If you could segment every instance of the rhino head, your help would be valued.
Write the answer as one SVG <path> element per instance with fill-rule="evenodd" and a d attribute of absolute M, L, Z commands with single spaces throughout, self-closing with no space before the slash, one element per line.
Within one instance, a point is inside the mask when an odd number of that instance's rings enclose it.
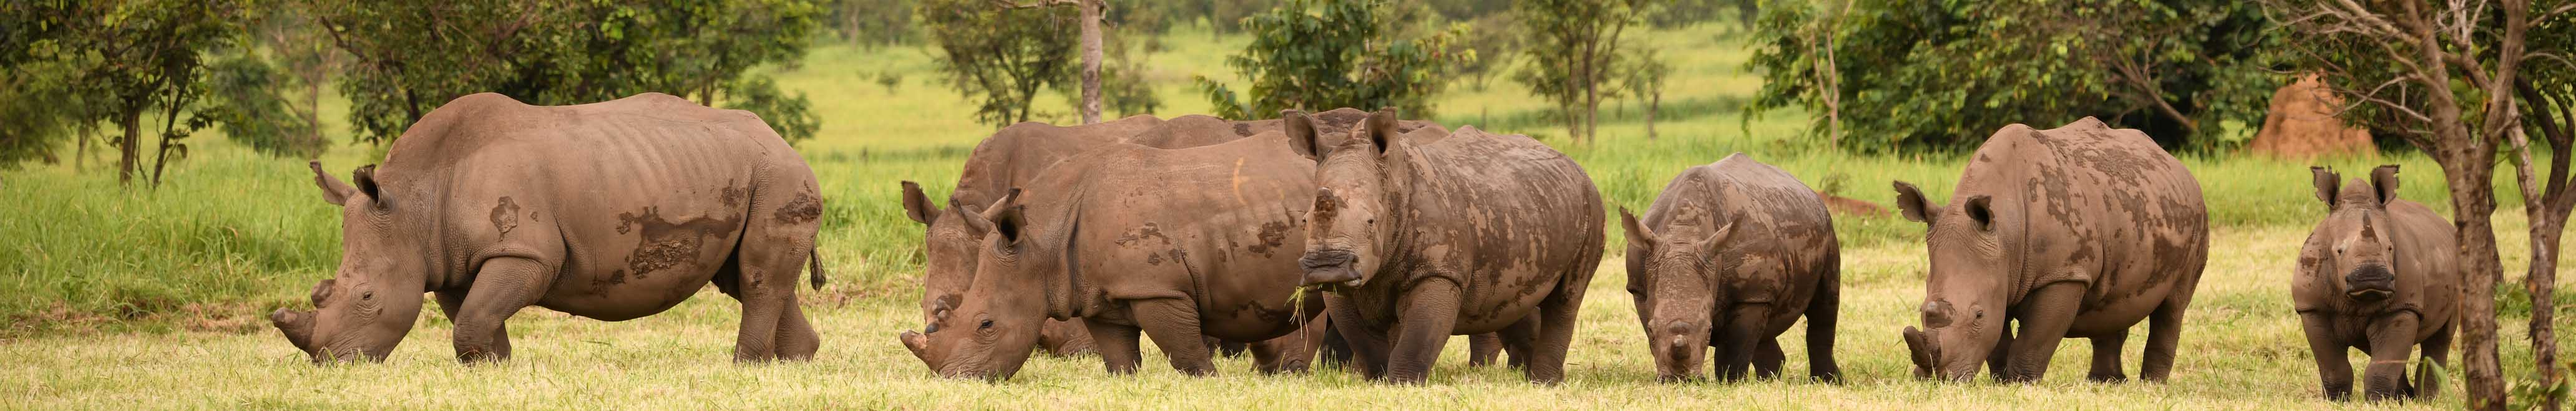
<path fill-rule="evenodd" d="M 1396 114 L 1394 108 L 1386 108 L 1372 114 L 1346 138 L 1340 139 L 1328 149 L 1313 149 L 1318 158 L 1315 181 L 1318 188 L 1307 222 L 1306 249 L 1299 262 L 1305 272 L 1302 285 L 1337 285 L 1355 287 L 1366 285 L 1385 259 L 1386 247 L 1396 218 L 1400 218 L 1390 206 L 1395 190 L 1387 186 L 1389 162 L 1404 154 L 1388 148 L 1398 140 Z M 1283 124 L 1292 143 L 1336 141 L 1317 135 L 1315 122 L 1300 112 L 1286 112 Z"/>
<path fill-rule="evenodd" d="M 2387 229 L 2394 225 L 2386 206 L 2397 199 L 2397 165 L 2384 165 L 2375 169 L 2369 182 L 2356 179 L 2338 186 L 2338 174 L 2321 167 L 2311 167 L 2318 198 L 2329 205 L 2330 214 L 2314 229 L 2302 255 L 2320 257 L 2304 275 L 2331 276 L 2318 282 L 2337 294 L 2356 302 L 2369 303 L 2387 299 L 2395 294 L 2397 278 L 2393 269 L 2394 245 Z"/>
<path fill-rule="evenodd" d="M 1062 269 L 1060 252 L 1047 250 L 1027 235 L 1028 223 L 1017 203 L 1020 193 L 1015 189 L 982 212 L 958 213 L 962 227 L 981 233 L 972 268 L 973 279 L 953 307 L 940 306 L 922 332 L 903 331 L 898 340 L 935 373 L 943 377 L 994 380 L 1009 379 L 1027 361 L 1057 297 L 1048 291 L 1056 289 L 1045 281 Z"/>
<path fill-rule="evenodd" d="M 1667 226 L 1665 232 L 1654 231 L 1625 208 L 1620 209 L 1622 223 L 1628 234 L 1628 257 L 1637 261 L 1631 264 L 1627 291 L 1631 294 L 1661 381 L 1678 382 L 1694 379 L 1701 371 L 1721 310 L 1729 299 L 1726 280 L 1737 271 L 1779 266 L 1740 247 L 1726 247 L 1736 223 L 1731 220 L 1723 223 L 1687 218 Z M 1680 214 L 1695 216 L 1702 213 L 1689 209 Z"/>
<path fill-rule="evenodd" d="M 924 297 L 921 302 L 925 323 L 935 323 L 943 314 L 956 308 L 973 279 L 978 247 L 986 233 L 967 226 L 971 206 L 961 206 L 953 196 L 945 209 L 932 203 L 916 182 L 903 181 L 902 203 L 908 218 L 925 225 Z"/>
<path fill-rule="evenodd" d="M 378 186 L 373 166 L 358 168 L 353 174 L 354 187 L 322 172 L 318 162 L 309 163 L 327 202 L 343 207 L 343 256 L 333 278 L 319 282 L 309 295 L 316 311 L 276 310 L 269 319 L 294 345 L 316 363 L 353 360 L 380 361 L 391 352 L 413 326 L 424 299 L 428 270 L 419 226 L 407 223 L 409 215 L 434 213 L 425 202 L 407 202 L 392 198 Z"/>
<path fill-rule="evenodd" d="M 1998 231 L 2013 231 L 2018 225 L 2001 220 L 1988 194 L 1961 194 L 1948 206 L 1930 205 L 1915 186 L 1901 181 L 1893 183 L 1904 218 L 1928 224 L 1926 239 L 1930 261 L 1925 302 L 1919 307 L 1922 328 L 1908 327 L 1902 332 L 1919 377 L 1963 381 L 1973 377 L 2005 336 L 2013 266 L 2004 258 L 2007 253 Z"/>

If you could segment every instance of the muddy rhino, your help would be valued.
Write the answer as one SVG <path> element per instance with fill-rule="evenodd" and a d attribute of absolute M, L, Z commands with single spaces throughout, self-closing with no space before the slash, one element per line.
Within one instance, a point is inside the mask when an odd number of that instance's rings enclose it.
<path fill-rule="evenodd" d="M 1041 320 L 1079 318 L 1087 326 L 1108 371 L 1131 374 L 1140 363 L 1139 332 L 1153 339 L 1178 370 L 1194 376 L 1215 373 L 1203 335 L 1230 341 L 1262 341 L 1289 335 L 1321 312 L 1320 296 L 1310 295 L 1295 303 L 1300 274 L 1293 262 L 1302 239 L 1293 235 L 1313 188 L 1311 149 L 1294 152 L 1284 133 L 1270 133 L 1229 143 L 1175 150 L 1125 144 L 1087 153 L 1048 169 L 987 209 L 962 215 L 964 226 L 978 233 L 973 278 L 953 309 L 935 318 L 923 332 L 903 331 L 898 340 L 940 376 L 1007 380 L 1023 365 Z M 1264 358 L 1264 365 L 1285 363 Z"/>
<path fill-rule="evenodd" d="M 2319 371 L 2325 397 L 2341 400 L 2351 393 L 2353 376 L 2347 350 L 2360 348 L 2372 359 L 2365 371 L 2365 397 L 2375 400 L 2436 395 L 2441 381 L 2434 370 L 2446 365 L 2461 293 L 2461 272 L 2456 262 L 2455 227 L 2428 207 L 2397 197 L 2397 165 L 2377 167 L 2367 183 L 2357 179 L 2339 185 L 2337 173 L 2321 168 L 2312 168 L 2317 197 L 2328 205 L 2329 212 L 2304 243 L 2291 282 L 2294 303 Z M 2423 354 L 2413 381 L 2421 386 L 2410 386 L 2404 371 L 2411 351 L 2420 345 Z"/>
<path fill-rule="evenodd" d="M 1336 330 L 1349 342 L 1364 376 L 1400 383 L 1422 383 L 1449 336 L 1501 331 L 1500 340 L 1531 381 L 1552 384 L 1562 379 L 1564 362 L 1583 295 L 1602 252 L 1604 210 L 1597 191 L 1580 167 L 1564 155 L 1522 135 L 1496 135 L 1466 126 L 1444 137 L 1419 144 L 1397 132 L 1394 110 L 1384 109 L 1370 116 L 1366 124 L 1326 151 L 1316 172 L 1318 188 L 1305 234 L 1304 282 L 1330 289 L 1327 304 Z"/>
<path fill-rule="evenodd" d="M 1718 354 L 1718 374 L 1725 380 L 1741 379 L 1748 367 L 1764 379 L 1778 376 L 1785 356 L 1777 339 L 1803 316 L 1809 321 L 1805 333 L 1811 377 L 1824 381 L 1840 381 L 1833 348 L 1839 304 L 1839 246 L 1826 205 L 1814 192 L 1787 172 L 1737 153 L 1714 163 L 1688 168 L 1661 192 L 1642 219 L 1622 208 L 1622 223 L 1628 234 L 1628 286 L 1661 380 L 1669 382 L 1693 379 L 1711 346 Z"/>
<path fill-rule="evenodd" d="M 673 96 L 649 93 L 603 103 L 551 107 L 526 105 L 499 94 L 485 93 L 461 97 L 423 116 L 394 143 L 381 166 L 360 167 L 346 184 L 312 165 L 326 201 L 343 208 L 343 257 L 334 275 L 311 291 L 317 312 L 277 311 L 270 318 L 294 345 L 316 361 L 382 360 L 413 327 L 425 292 L 454 323 L 454 347 L 461 361 L 501 360 L 512 354 L 504 322 L 524 307 L 538 306 L 593 319 L 619 321 L 659 313 L 685 300 L 710 283 L 743 303 L 743 315 L 734 353 L 735 361 L 804 360 L 814 355 L 820 341 L 797 302 L 798 276 L 809 273 L 816 288 L 824 281 L 819 260 L 814 259 L 815 237 L 823 206 L 814 175 L 800 156 L 756 116 L 744 111 L 710 109 Z"/>
<path fill-rule="evenodd" d="M 2094 350 L 2088 380 L 2125 381 L 2118 356 L 2133 325 L 2151 319 L 2141 372 L 2143 380 L 2164 381 L 2169 374 L 2187 310 L 2208 254 L 2207 216 L 2198 183 L 2181 164 L 2138 130 L 2113 129 L 2089 117 L 2056 129 L 2036 130 L 2021 124 L 2006 126 L 1982 144 L 1963 173 L 1947 206 L 1932 205 L 1914 185 L 1894 182 L 1903 216 L 1928 225 L 1926 239 L 1930 265 L 1925 300 L 1920 309 L 1923 330 L 1908 326 L 1903 335 L 1919 376 L 1947 380 L 1971 379 L 1981 364 L 1990 367 L 1999 381 L 2023 382 L 2040 380 L 2063 337 L 2090 338 Z"/>

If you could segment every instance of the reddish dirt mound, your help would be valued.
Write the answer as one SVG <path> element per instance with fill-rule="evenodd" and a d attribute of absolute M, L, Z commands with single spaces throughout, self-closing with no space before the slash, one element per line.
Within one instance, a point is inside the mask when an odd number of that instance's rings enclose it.
<path fill-rule="evenodd" d="M 1889 215 L 1885 208 L 1877 204 L 1871 202 L 1839 196 L 1821 191 L 1815 192 L 1831 212 L 1838 214 L 1854 215 L 1868 217 L 1880 217 Z"/>
<path fill-rule="evenodd" d="M 2306 159 L 2318 157 L 2356 155 L 2373 157 L 2377 154 L 2368 130 L 2347 126 L 2333 115 L 2344 107 L 2342 100 L 2321 84 L 2314 74 L 2303 76 L 2297 81 L 2278 90 L 2273 97 L 2265 123 L 2248 147 L 2251 151 L 2278 158 L 2293 159 Z"/>

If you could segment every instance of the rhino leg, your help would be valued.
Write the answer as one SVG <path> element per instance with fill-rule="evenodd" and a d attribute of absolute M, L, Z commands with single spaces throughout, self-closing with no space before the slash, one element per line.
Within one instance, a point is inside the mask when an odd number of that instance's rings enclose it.
<path fill-rule="evenodd" d="M 1781 374 L 1782 366 L 1785 361 L 1785 354 L 1775 338 L 1760 338 L 1755 350 L 1752 365 L 1756 378 L 1765 379 L 1776 379 Z"/>
<path fill-rule="evenodd" d="M 1358 369 L 1363 377 L 1374 380 L 1384 378 L 1387 371 L 1392 343 L 1384 330 L 1376 329 L 1362 321 L 1357 310 L 1338 296 L 1327 296 L 1326 307 L 1335 336 L 1341 340 L 1350 357 L 1348 364 Z"/>
<path fill-rule="evenodd" d="M 2169 375 L 2178 349 L 2179 336 L 2183 330 L 2184 314 L 2189 304 L 2191 288 L 2176 289 L 2176 294 L 2158 308 L 2149 318 L 2150 328 L 2143 355 L 2141 374 L 2141 380 L 2152 382 L 2164 382 Z M 2189 283 L 2177 286 L 2190 287 Z"/>
<path fill-rule="evenodd" d="M 2352 387 L 2353 371 L 2349 363 L 2348 346 L 2335 340 L 2332 335 L 2331 320 L 2326 314 L 2302 312 L 2301 317 L 2304 332 L 2319 373 L 2320 383 L 2324 396 L 2331 400 L 2345 400 L 2349 395 Z"/>
<path fill-rule="evenodd" d="M 1260 342 L 1251 344 L 1249 349 L 1255 358 L 1256 370 L 1265 374 L 1294 373 L 1306 372 L 1323 342 L 1324 330 L 1330 327 L 1329 320 L 1316 319 L 1308 322 L 1290 334 Z"/>
<path fill-rule="evenodd" d="M 1506 362 L 1507 366 L 1517 369 L 1526 369 L 1530 358 L 1535 356 L 1536 347 L 1541 333 L 1543 317 L 1536 313 L 1507 327 L 1501 331 L 1482 335 L 1491 335 L 1507 357 Z"/>
<path fill-rule="evenodd" d="M 2026 296 L 2021 307 L 2020 328 L 2013 345 L 2007 375 L 1999 377 L 2002 382 L 2034 382 L 2044 377 L 2050 361 L 2078 312 L 2085 284 L 2076 282 L 2057 282 L 2043 286 Z"/>
<path fill-rule="evenodd" d="M 791 292 L 785 297 L 787 301 L 779 319 L 779 327 L 774 341 L 778 359 L 793 361 L 809 361 L 819 349 L 819 336 L 803 312 L 796 296 Z"/>
<path fill-rule="evenodd" d="M 1481 367 L 1490 365 L 1503 350 L 1502 338 L 1496 333 L 1478 333 L 1470 336 L 1470 350 L 1468 363 L 1469 367 Z"/>
<path fill-rule="evenodd" d="M 2087 375 L 2087 381 L 2106 383 L 2118 383 L 2126 380 L 2120 359 L 2122 349 L 2129 332 L 2125 330 L 2106 335 L 2090 338 L 2092 349 L 2091 365 Z"/>
<path fill-rule="evenodd" d="M 1126 375 L 1133 374 L 1141 363 L 1139 328 L 1086 319 L 1079 320 L 1088 331 L 1091 337 L 1095 351 L 1102 358 L 1106 371 L 1114 375 Z"/>
<path fill-rule="evenodd" d="M 1562 381 L 1567 354 L 1578 323 L 1579 308 L 1591 279 L 1591 273 L 1597 267 L 1599 252 L 1595 249 L 1572 271 L 1561 277 L 1559 285 L 1541 302 L 1537 320 L 1539 331 L 1530 359 L 1522 363 L 1527 379 L 1533 382 L 1552 385 Z M 1516 353 L 1512 361 L 1521 361 Z"/>
<path fill-rule="evenodd" d="M 2364 371 L 2365 397 L 2370 400 L 2399 399 L 2404 397 L 2408 389 L 2405 379 L 2406 363 L 2414 348 L 2418 322 L 2417 317 L 2409 312 L 2384 317 L 2372 322 L 2368 330 L 2370 362 Z"/>
<path fill-rule="evenodd" d="M 1769 303 L 1745 303 L 1728 309 L 1722 318 L 1726 320 L 1718 333 L 1722 342 L 1718 344 L 1715 362 L 1719 380 L 1731 382 L 1745 379 L 1748 369 L 1752 367 L 1764 333 L 1764 325 L 1770 314 Z"/>
<path fill-rule="evenodd" d="M 522 309 L 533 304 L 536 297 L 543 295 L 556 273 L 537 260 L 517 257 L 501 257 L 484 260 L 470 291 L 464 297 L 451 318 L 455 325 L 453 343 L 459 360 L 468 363 L 505 360 L 509 356 L 503 330 L 506 320 Z"/>
<path fill-rule="evenodd" d="M 2422 362 L 2417 367 L 2418 371 L 2415 379 L 2420 385 L 2414 394 L 2419 398 L 2427 398 L 2437 396 L 2443 381 L 2435 375 L 2438 368 L 2447 366 L 2451 343 L 2457 322 L 2436 331 L 2434 335 L 2427 337 L 2421 344 L 2420 349 Z"/>
<path fill-rule="evenodd" d="M 2009 374 L 2010 365 L 2012 358 L 2012 346 L 2016 342 L 2013 330 L 2013 324 L 2009 319 L 1997 331 L 1999 335 L 1998 342 L 1990 352 L 1987 358 L 1988 372 L 1999 382 L 2005 380 Z"/>
<path fill-rule="evenodd" d="M 440 291 L 433 293 L 443 315 L 450 320 L 451 324 L 457 321 L 461 309 L 465 304 L 466 292 L 460 291 Z M 492 351 L 505 358 L 510 354 L 511 348 L 505 323 L 495 328 L 492 340 Z"/>
<path fill-rule="evenodd" d="M 1454 326 L 1459 313 L 1459 286 L 1443 277 L 1431 277 L 1436 279 L 1415 283 L 1400 300 L 1394 350 L 1388 364 L 1386 380 L 1399 384 L 1419 384 L 1426 381 L 1431 368 L 1454 331 Z"/>
<path fill-rule="evenodd" d="M 1128 302 L 1132 315 L 1147 337 L 1151 338 L 1158 347 L 1162 348 L 1173 368 L 1185 374 L 1195 376 L 1209 376 L 1215 374 L 1210 348 L 1205 344 L 1195 304 L 1184 298 L 1157 298 Z"/>
<path fill-rule="evenodd" d="M 1806 324 L 1805 334 L 1810 373 L 1813 379 L 1830 383 L 1841 383 L 1840 370 L 1834 355 L 1834 340 L 1838 321 L 1839 299 L 1839 278 L 1838 269 L 1828 269 L 1820 279 L 1818 294 L 1804 313 Z"/>

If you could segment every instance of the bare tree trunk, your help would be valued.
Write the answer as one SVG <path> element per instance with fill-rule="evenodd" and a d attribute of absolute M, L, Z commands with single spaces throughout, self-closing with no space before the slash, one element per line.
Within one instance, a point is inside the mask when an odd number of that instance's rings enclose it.
<path fill-rule="evenodd" d="M 1106 0 L 1079 0 L 1082 56 L 1081 79 L 1081 112 L 1083 124 L 1094 124 L 1100 122 L 1102 102 L 1100 76 L 1102 57 L 1102 22 Z"/>
<path fill-rule="evenodd" d="M 1661 93 L 1659 89 L 1647 91 L 1649 96 L 1644 117 L 1647 138 L 1651 141 L 1657 139 L 1657 133 L 1655 128 L 1656 120 L 1656 115 L 1659 110 Z"/>
<path fill-rule="evenodd" d="M 2524 86 L 2522 96 L 2535 110 L 2536 116 L 2525 117 L 2525 122 L 2537 125 L 2543 135 L 2552 135 L 2552 172 L 2544 183 L 2534 169 L 2530 140 L 2522 128 L 2513 129 L 2510 141 L 2516 152 L 2513 157 L 2518 186 L 2523 198 L 2528 223 L 2528 240 L 2531 256 L 2524 283 L 2532 307 L 2527 329 L 2531 340 L 2538 383 L 2544 387 L 2556 386 L 2562 377 L 2557 364 L 2557 350 L 2554 333 L 2554 309 L 2555 277 L 2564 225 L 2571 205 L 2566 178 L 2570 157 L 2563 128 L 2550 110 L 2557 104 Z M 2564 398 L 2554 393 L 2543 399 L 2542 410 L 2560 410 Z"/>
<path fill-rule="evenodd" d="M 135 173 L 139 159 L 139 140 L 140 136 L 139 123 L 141 114 L 139 109 L 128 108 L 118 121 L 124 135 L 117 143 L 120 149 L 119 178 L 120 184 L 130 184 Z"/>

